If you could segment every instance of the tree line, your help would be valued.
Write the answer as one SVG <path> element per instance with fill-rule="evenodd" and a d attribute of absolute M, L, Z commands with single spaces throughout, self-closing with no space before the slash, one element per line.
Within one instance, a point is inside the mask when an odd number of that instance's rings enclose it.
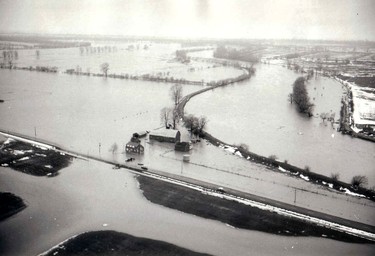
<path fill-rule="evenodd" d="M 240 49 L 232 48 L 224 46 L 220 46 L 215 49 L 213 56 L 216 58 L 219 58 L 235 60 L 250 62 L 255 63 L 259 62 L 259 57 L 253 54 L 253 49 L 248 48 L 250 49 L 244 48 L 246 49 Z"/>
<path fill-rule="evenodd" d="M 295 103 L 300 113 L 304 113 L 308 115 L 310 118 L 313 114 L 313 112 L 314 104 L 310 102 L 310 100 L 306 87 L 306 81 L 307 81 L 304 77 L 300 77 L 296 79 L 296 80 L 293 84 L 293 90 L 291 94 L 289 94 L 289 99 L 291 103 Z"/>

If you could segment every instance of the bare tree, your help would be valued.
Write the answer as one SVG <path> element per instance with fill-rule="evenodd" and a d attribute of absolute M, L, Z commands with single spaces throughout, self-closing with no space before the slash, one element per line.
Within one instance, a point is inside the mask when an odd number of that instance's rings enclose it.
<path fill-rule="evenodd" d="M 109 64 L 106 62 L 102 64 L 101 63 L 100 69 L 101 67 L 101 70 L 105 76 L 106 78 L 108 73 L 109 68 Z"/>
<path fill-rule="evenodd" d="M 201 134 L 206 125 L 208 120 L 207 119 L 206 117 L 202 116 L 198 119 L 198 125 L 199 133 Z"/>
<path fill-rule="evenodd" d="M 194 116 L 190 114 L 191 115 L 186 116 L 184 119 L 184 123 L 185 127 L 189 129 L 190 131 L 191 136 L 194 133 L 198 126 L 198 119 Z"/>
<path fill-rule="evenodd" d="M 174 102 L 175 105 L 178 105 L 182 97 L 183 89 L 181 85 L 177 84 L 176 84 L 170 88 L 170 93 L 171 97 Z"/>
<path fill-rule="evenodd" d="M 206 117 L 202 116 L 199 118 L 196 117 L 192 115 L 189 115 L 185 118 L 184 123 L 185 127 L 186 127 L 190 130 L 191 134 L 201 135 L 203 130 L 205 127 L 207 123 L 207 121 Z"/>
<path fill-rule="evenodd" d="M 352 186 L 356 189 L 358 189 L 358 187 L 360 187 L 364 185 L 367 185 L 368 183 L 368 178 L 366 176 L 362 176 L 358 175 L 353 177 L 351 182 Z"/>
<path fill-rule="evenodd" d="M 172 110 L 169 108 L 165 107 L 161 110 L 160 114 L 160 118 L 162 125 L 163 123 L 166 128 L 167 128 L 171 120 L 172 116 Z"/>

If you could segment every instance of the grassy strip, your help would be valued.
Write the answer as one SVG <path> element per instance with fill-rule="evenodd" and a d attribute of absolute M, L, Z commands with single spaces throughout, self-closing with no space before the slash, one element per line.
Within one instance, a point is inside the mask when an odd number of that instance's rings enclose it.
<path fill-rule="evenodd" d="M 45 149 L 38 147 L 36 147 L 30 144 L 19 141 L 12 140 L 7 143 L 2 143 L 0 150 L 0 166 L 8 166 L 13 169 L 24 173 L 36 176 L 56 176 L 59 170 L 66 167 L 70 164 L 72 157 L 61 154 L 52 150 Z"/>
<path fill-rule="evenodd" d="M 167 255 L 208 255 L 191 251 L 165 242 L 149 239 L 136 237 L 123 233 L 112 231 L 96 231 L 82 234 L 50 250 L 46 255 Z"/>
<path fill-rule="evenodd" d="M 305 236 L 326 237 L 341 241 L 357 243 L 370 243 L 367 240 L 336 231 L 299 220 L 249 206 L 236 202 L 215 197 L 184 187 L 139 175 L 137 178 L 140 183 L 140 187 L 143 191 L 144 196 L 151 202 L 158 204 L 187 213 L 196 215 L 205 218 L 221 221 L 235 227 L 240 228 L 260 231 L 275 234 L 289 236 Z"/>
<path fill-rule="evenodd" d="M 18 197 L 13 194 L 6 192 L 0 192 L 0 221 L 4 220 L 9 217 L 23 210 L 26 206 L 22 199 Z"/>

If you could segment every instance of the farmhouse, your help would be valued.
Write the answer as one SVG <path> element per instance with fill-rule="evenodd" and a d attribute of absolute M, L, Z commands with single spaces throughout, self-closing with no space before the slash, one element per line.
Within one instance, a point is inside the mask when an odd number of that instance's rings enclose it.
<path fill-rule="evenodd" d="M 181 133 L 177 130 L 169 129 L 158 129 L 158 130 L 151 131 L 149 136 L 150 140 L 156 140 L 162 142 L 168 142 L 173 143 L 180 142 Z"/>
<path fill-rule="evenodd" d="M 139 142 L 135 142 L 131 141 L 126 144 L 126 148 L 125 149 L 127 153 L 137 153 L 139 154 L 144 153 L 144 148 Z"/>

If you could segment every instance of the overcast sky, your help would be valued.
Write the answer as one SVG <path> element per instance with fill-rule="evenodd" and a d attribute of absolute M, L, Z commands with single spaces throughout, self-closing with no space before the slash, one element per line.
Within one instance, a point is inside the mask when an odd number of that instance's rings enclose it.
<path fill-rule="evenodd" d="M 300 39 L 375 40 L 375 0 L 207 0 L 80 0 L 0 0 L 0 32 L 50 33 L 59 34 L 99 34 L 122 35 L 171 36 L 178 37 L 253 38 Z"/>

